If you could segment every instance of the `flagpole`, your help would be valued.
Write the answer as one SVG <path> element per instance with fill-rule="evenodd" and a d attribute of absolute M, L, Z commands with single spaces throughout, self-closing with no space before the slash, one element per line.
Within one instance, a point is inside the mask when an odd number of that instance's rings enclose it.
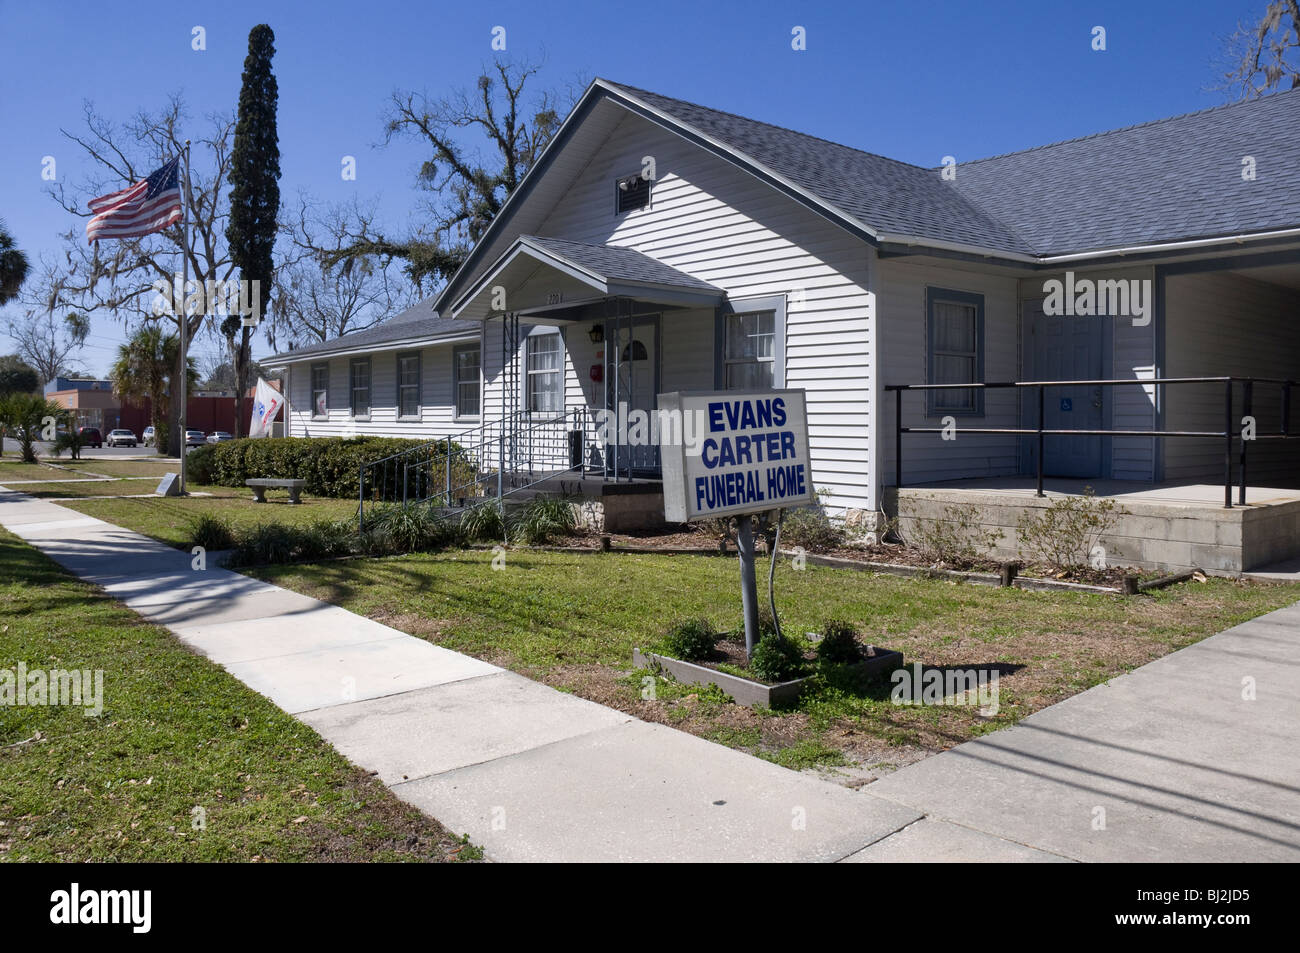
<path fill-rule="evenodd" d="M 188 290 L 190 237 L 190 140 L 186 138 L 184 149 L 184 191 L 182 213 L 184 244 L 182 252 L 183 266 L 183 282 L 181 292 L 180 321 L 180 392 L 179 415 L 181 450 L 179 474 L 181 495 L 187 495 L 187 436 L 186 432 L 188 389 L 188 313 L 185 304 Z"/>

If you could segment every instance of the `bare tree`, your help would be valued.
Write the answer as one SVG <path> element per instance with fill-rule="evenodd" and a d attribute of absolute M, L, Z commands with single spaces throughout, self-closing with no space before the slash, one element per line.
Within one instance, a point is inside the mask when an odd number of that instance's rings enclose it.
<path fill-rule="evenodd" d="M 420 169 L 416 183 L 426 194 L 415 213 L 426 223 L 408 236 L 389 235 L 367 218 L 354 219 L 346 243 L 326 254 L 326 265 L 370 257 L 402 259 L 410 279 L 420 288 L 439 283 L 453 275 L 560 126 L 562 113 L 574 102 L 576 90 L 525 92 L 540 66 L 498 60 L 483 70 L 472 90 L 457 90 L 443 97 L 404 91 L 394 91 L 385 114 L 385 145 L 397 138 L 413 138 L 427 144 L 432 153 Z M 491 159 L 482 159 L 473 144 L 477 138 L 491 146 Z"/>
<path fill-rule="evenodd" d="M 159 300 L 155 281 L 170 287 L 181 272 L 182 255 L 188 259 L 191 279 L 201 286 L 210 281 L 223 284 L 234 274 L 224 235 L 229 211 L 227 186 L 234 121 L 228 114 L 209 114 L 203 134 L 194 136 L 187 214 L 192 235 L 187 248 L 180 224 L 139 239 L 125 239 L 87 246 L 83 227 L 75 227 L 63 236 L 66 265 L 60 264 L 32 294 L 52 310 L 68 306 L 87 314 L 106 311 L 129 323 L 157 316 Z M 74 186 L 59 181 L 49 189 L 61 208 L 83 220 L 91 216 L 86 201 L 140 180 L 184 150 L 188 117 L 183 100 L 177 93 L 158 112 L 141 112 L 119 126 L 99 114 L 91 103 L 84 104 L 84 129 L 74 133 L 63 129 L 63 135 L 92 161 L 94 172 Z M 212 321 L 205 308 L 186 309 L 190 340 Z M 172 454 L 180 455 L 183 437 L 173 425 L 170 445 Z M 180 314 L 173 308 L 164 313 L 180 329 Z M 182 373 L 178 363 L 175 379 Z"/>
<path fill-rule="evenodd" d="M 35 308 L 27 311 L 23 317 L 11 319 L 7 324 L 9 336 L 16 342 L 18 355 L 38 373 L 41 386 L 57 377 L 73 371 L 72 357 L 81 349 L 90 330 L 90 324 L 85 315 L 72 310 L 59 317 L 52 308 Z"/>
<path fill-rule="evenodd" d="M 1231 69 L 1224 74 L 1223 88 L 1236 92 L 1244 99 L 1256 98 L 1283 86 L 1300 89 L 1300 0 L 1271 0 L 1262 18 L 1253 26 L 1240 24 L 1229 39 L 1227 46 Z"/>
<path fill-rule="evenodd" d="M 350 240 L 350 228 L 356 223 L 373 221 L 374 211 L 357 204 L 322 208 L 301 194 L 294 211 L 282 210 L 282 253 L 277 268 L 277 284 L 268 332 L 273 347 L 278 339 L 292 345 L 324 341 L 371 327 L 415 303 L 419 292 L 400 274 L 391 255 L 349 258 L 338 255 Z"/>

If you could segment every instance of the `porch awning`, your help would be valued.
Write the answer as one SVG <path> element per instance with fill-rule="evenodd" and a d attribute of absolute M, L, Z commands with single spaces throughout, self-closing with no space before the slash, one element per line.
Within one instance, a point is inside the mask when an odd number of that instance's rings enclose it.
<path fill-rule="evenodd" d="M 714 307 L 726 296 L 724 290 L 663 263 L 634 249 L 609 245 L 598 245 L 529 235 L 521 237 L 452 304 L 450 318 L 480 320 L 504 312 L 526 312 L 573 305 L 609 297 L 626 297 L 664 305 Z"/>

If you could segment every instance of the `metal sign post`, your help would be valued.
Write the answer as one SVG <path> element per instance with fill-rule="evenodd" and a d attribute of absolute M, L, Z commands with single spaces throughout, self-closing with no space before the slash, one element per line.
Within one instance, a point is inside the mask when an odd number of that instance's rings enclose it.
<path fill-rule="evenodd" d="M 676 523 L 735 516 L 738 520 L 736 539 L 741 573 L 741 591 L 747 654 L 751 656 L 760 636 L 752 515 L 816 503 L 808 441 L 805 391 L 798 389 L 778 389 L 763 391 L 682 392 L 658 395 L 659 444 L 661 457 L 666 521 Z"/>
<path fill-rule="evenodd" d="M 752 518 L 747 514 L 737 518 L 737 545 L 740 569 L 742 605 L 744 619 L 746 654 L 747 658 L 751 658 L 760 636 L 759 630 L 754 541 L 752 529 Z"/>

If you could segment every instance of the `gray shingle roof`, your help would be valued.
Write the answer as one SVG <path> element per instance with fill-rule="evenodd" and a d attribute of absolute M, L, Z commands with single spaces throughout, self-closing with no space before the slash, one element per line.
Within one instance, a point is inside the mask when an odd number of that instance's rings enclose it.
<path fill-rule="evenodd" d="M 1014 229 L 1043 255 L 1270 230 L 1300 224 L 1300 91 L 1292 91 L 960 165 L 955 182 L 958 191 Z M 1243 158 L 1256 159 L 1256 180 L 1242 179 Z"/>
<path fill-rule="evenodd" d="M 481 323 L 474 321 L 446 319 L 439 316 L 432 308 L 433 298 L 427 298 L 374 327 L 346 334 L 338 338 L 283 352 L 266 359 L 262 363 L 297 361 L 305 357 L 317 357 L 365 346 L 379 346 L 398 341 L 417 338 L 433 340 L 480 333 Z"/>
<path fill-rule="evenodd" d="M 630 248 L 606 245 L 597 245 L 525 234 L 521 240 L 606 279 L 651 283 L 723 293 L 722 289 L 663 263 L 645 254 Z"/>
<path fill-rule="evenodd" d="M 786 129 L 620 84 L 607 84 L 748 156 L 874 230 L 1039 256 L 1300 226 L 1300 89 L 1001 156 L 958 164 L 955 185 L 941 180 L 938 169 L 924 169 Z M 1257 159 L 1258 179 L 1247 182 L 1240 177 L 1244 155 Z"/>
<path fill-rule="evenodd" d="M 1029 255 L 1033 250 L 1009 229 L 947 185 L 935 171 L 863 151 L 776 126 L 611 82 L 613 86 L 753 159 L 844 212 L 872 230 L 926 237 Z"/>

